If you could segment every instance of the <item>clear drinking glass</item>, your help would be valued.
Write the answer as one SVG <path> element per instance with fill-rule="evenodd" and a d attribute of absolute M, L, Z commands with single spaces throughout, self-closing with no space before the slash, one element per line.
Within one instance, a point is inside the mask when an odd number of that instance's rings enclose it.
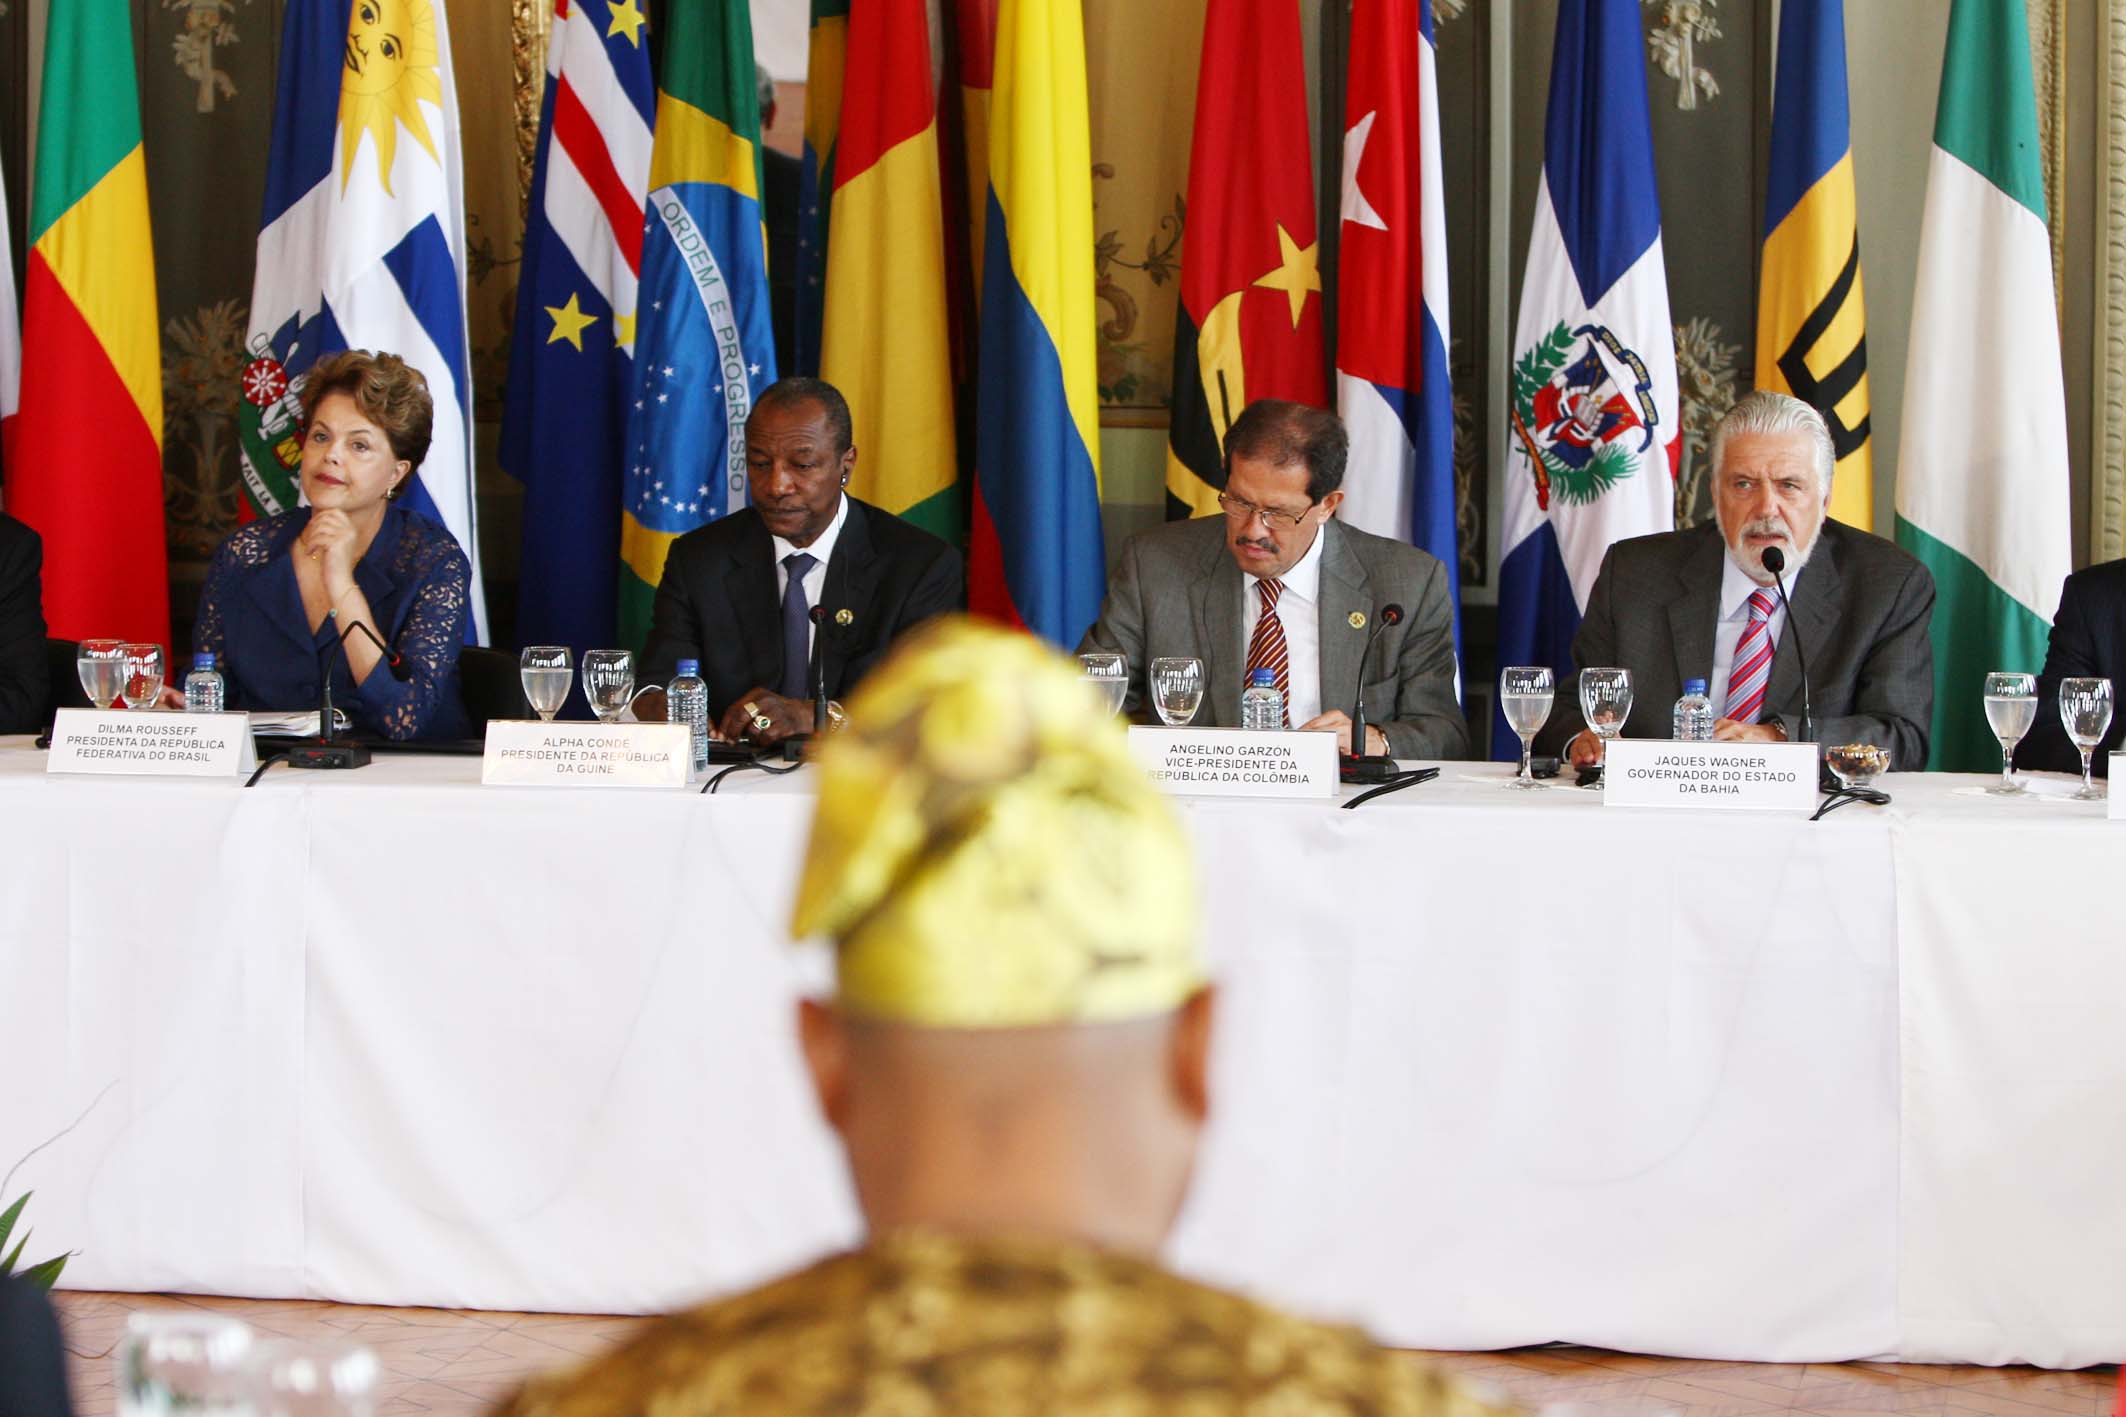
<path fill-rule="evenodd" d="M 1201 660 L 1193 657 L 1160 657 L 1153 660 L 1151 666 L 1151 682 L 1154 706 L 1162 721 L 1169 727 L 1181 727 L 1191 722 L 1200 705 L 1204 687 L 1204 668 Z"/>
<path fill-rule="evenodd" d="M 125 641 L 114 639 L 88 639 L 80 642 L 77 654 L 77 673 L 85 695 L 96 709 L 109 709 L 118 703 L 125 678 Z"/>
<path fill-rule="evenodd" d="M 136 709 L 151 707 L 157 702 L 165 679 L 165 661 L 162 645 L 147 643 L 129 643 L 123 646 L 123 683 L 119 694 L 127 708 Z"/>
<path fill-rule="evenodd" d="M 2072 800 L 2102 800 L 2107 793 L 2095 784 L 2092 777 L 2092 757 L 2094 749 L 2101 743 L 2110 725 L 2113 709 L 2113 688 L 2110 680 L 2103 678 L 2068 678 L 2061 681 L 2058 698 L 2059 710 L 2064 728 L 2081 752 L 2083 784 Z"/>
<path fill-rule="evenodd" d="M 2016 745 L 2027 735 L 2035 720 L 2037 705 L 2036 680 L 2032 674 L 2015 672 L 1991 672 L 1984 678 L 1984 707 L 1989 726 L 2002 746 L 2003 768 L 1999 782 L 1985 790 L 1994 795 L 2026 794 L 2027 788 L 2013 775 L 2012 760 Z"/>
<path fill-rule="evenodd" d="M 1629 669 L 1608 667 L 1581 669 L 1579 676 L 1579 694 L 1583 716 L 1590 730 L 1596 734 L 1602 745 L 1602 759 L 1606 762 L 1606 744 L 1620 735 L 1628 718 L 1633 700 L 1632 678 Z"/>
<path fill-rule="evenodd" d="M 1110 712 L 1119 713 L 1125 700 L 1128 684 L 1128 665 L 1125 655 L 1118 653 L 1098 652 L 1078 655 L 1083 677 L 1099 692 L 1104 694 Z"/>
<path fill-rule="evenodd" d="M 251 1412 L 253 1330 L 234 1318 L 199 1311 L 172 1310 L 132 1313 L 116 1353 L 117 1410 L 121 1417 L 243 1417 Z"/>
<path fill-rule="evenodd" d="M 380 1365 L 373 1351 L 355 1342 L 281 1339 L 261 1343 L 253 1350 L 251 1394 L 256 1417 L 371 1417 L 377 1407 Z"/>
<path fill-rule="evenodd" d="M 1548 666 L 1512 666 L 1502 669 L 1500 683 L 1500 707 L 1509 726 L 1521 738 L 1522 750 L 1520 772 L 1511 785 L 1517 788 L 1532 789 L 1542 786 L 1532 777 L 1532 740 L 1549 715 L 1554 699 L 1553 671 Z"/>
<path fill-rule="evenodd" d="M 594 714 L 600 722 L 615 722 L 631 703 L 634 687 L 634 668 L 631 651 L 623 649 L 593 649 L 587 651 L 582 662 L 582 678 L 585 696 Z"/>
<path fill-rule="evenodd" d="M 523 650 L 520 659 L 520 676 L 526 700 L 542 721 L 551 721 L 565 701 L 573 680 L 572 654 L 566 646 L 532 646 Z"/>

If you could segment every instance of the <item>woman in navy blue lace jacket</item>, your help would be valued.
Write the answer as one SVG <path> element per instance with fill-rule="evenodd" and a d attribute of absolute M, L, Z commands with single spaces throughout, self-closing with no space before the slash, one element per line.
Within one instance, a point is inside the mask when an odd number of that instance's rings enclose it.
<path fill-rule="evenodd" d="M 349 351 L 319 360 L 304 383 L 301 483 L 308 504 L 262 519 L 233 533 L 219 548 L 207 572 L 194 639 L 196 651 L 212 651 L 226 679 L 229 708 L 290 710 L 318 703 L 320 655 L 345 625 L 363 621 L 399 654 L 410 674 L 403 683 L 390 671 L 376 645 L 356 630 L 329 657 L 334 700 L 362 730 L 392 739 L 463 737 L 469 731 L 459 691 L 457 662 L 469 608 L 470 566 L 449 530 L 396 502 L 408 490 L 432 439 L 433 406 L 424 377 L 394 355 Z"/>

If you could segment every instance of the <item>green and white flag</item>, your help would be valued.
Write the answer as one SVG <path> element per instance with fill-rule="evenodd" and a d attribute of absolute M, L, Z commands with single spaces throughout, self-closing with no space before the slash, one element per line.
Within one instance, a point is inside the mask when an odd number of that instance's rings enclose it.
<path fill-rule="evenodd" d="M 1936 681 L 1931 763 L 1936 769 L 1981 770 L 1997 765 L 1999 749 L 1982 716 L 1982 675 L 1992 670 L 2039 670 L 2064 577 L 2071 571 L 2069 470 L 2063 378 L 2024 0 L 1954 0 L 1939 95 L 1919 255 L 1896 484 L 1896 540 L 1931 570 L 1939 590 L 1932 626 Z"/>

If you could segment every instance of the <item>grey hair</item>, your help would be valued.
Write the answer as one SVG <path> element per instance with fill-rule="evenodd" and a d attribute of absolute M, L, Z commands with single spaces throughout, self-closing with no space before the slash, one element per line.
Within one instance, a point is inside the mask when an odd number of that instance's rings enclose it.
<path fill-rule="evenodd" d="M 1718 475 L 1727 438 L 1736 434 L 1767 436 L 1805 435 L 1811 440 L 1824 501 L 1829 502 L 1835 468 L 1835 453 L 1831 435 L 1824 417 L 1810 405 L 1785 393 L 1759 389 L 1743 395 L 1720 420 L 1712 435 L 1708 451 L 1713 472 Z"/>

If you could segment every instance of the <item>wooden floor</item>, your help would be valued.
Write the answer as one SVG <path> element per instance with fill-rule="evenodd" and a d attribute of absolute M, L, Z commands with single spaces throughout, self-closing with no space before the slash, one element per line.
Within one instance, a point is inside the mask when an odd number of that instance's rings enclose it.
<path fill-rule="evenodd" d="M 2077 1372 L 1881 1364 L 1777 1365 L 1659 1359 L 1572 1348 L 1545 1348 L 1494 1353 L 1425 1356 L 1502 1390 L 1531 1410 L 1547 1409 L 1555 1417 L 1731 1417 L 1779 1413 L 1914 1417 L 2111 1417 L 2118 1371 L 2110 1367 Z M 189 1307 L 237 1315 L 260 1331 L 282 1336 L 354 1338 L 376 1350 L 386 1376 L 378 1417 L 479 1413 L 530 1372 L 572 1364 L 603 1351 L 638 1321 L 621 1318 L 363 1307 L 318 1303 L 64 1292 L 56 1296 L 67 1332 L 77 1417 L 108 1417 L 114 1410 L 110 1355 L 130 1312 L 146 1308 Z"/>

